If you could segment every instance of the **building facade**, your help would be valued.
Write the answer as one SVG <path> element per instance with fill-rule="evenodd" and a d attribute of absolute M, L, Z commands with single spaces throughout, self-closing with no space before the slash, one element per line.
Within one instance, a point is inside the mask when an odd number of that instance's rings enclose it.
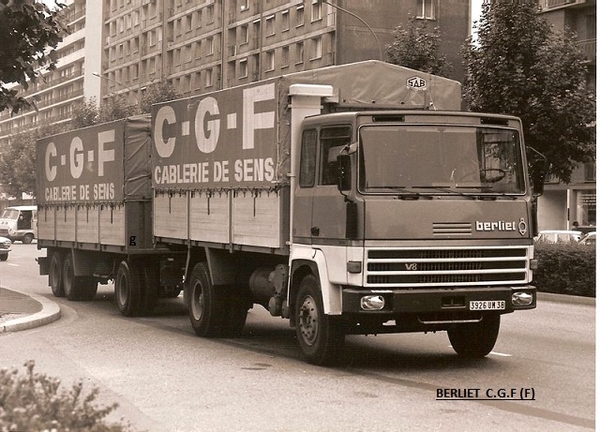
<path fill-rule="evenodd" d="M 359 0 L 305 1 L 263 0 L 104 0 L 105 34 L 103 52 L 103 94 L 105 98 L 118 93 L 131 93 L 130 102 L 138 101 L 148 85 L 157 81 L 169 81 L 183 97 L 243 84 L 293 72 L 370 59 L 383 59 L 385 44 L 392 42 L 392 30 L 400 24 L 406 24 L 410 16 L 425 20 L 440 28 L 443 36 L 443 52 L 455 67 L 452 78 L 462 81 L 462 64 L 459 56 L 460 46 L 468 35 L 470 7 L 467 0 L 416 0 L 408 2 L 381 0 L 366 2 Z"/>
<path fill-rule="evenodd" d="M 27 90 L 21 90 L 20 95 L 35 103 L 37 110 L 24 111 L 18 115 L 13 115 L 7 110 L 0 113 L 0 152 L 4 145 L 9 145 L 11 136 L 31 129 L 43 124 L 63 123 L 70 120 L 73 104 L 95 96 L 98 100 L 101 96 L 99 79 L 90 74 L 101 66 L 100 57 L 102 46 L 96 35 L 103 31 L 102 8 L 98 2 L 81 0 L 70 0 L 66 2 L 65 17 L 71 31 L 57 47 L 58 60 L 54 71 L 44 73 L 36 82 L 31 84 Z"/>
<path fill-rule="evenodd" d="M 569 229 L 576 220 L 582 226 L 596 226 L 596 165 L 594 161 L 580 166 L 573 172 L 571 183 L 567 184 L 559 183 L 557 179 L 549 179 L 545 187 L 544 195 L 540 197 L 538 217 L 540 229 Z M 556 30 L 564 30 L 569 29 L 576 32 L 579 45 L 586 56 L 588 68 L 588 85 L 595 88 L 596 82 L 596 0 L 540 0 L 541 12 L 546 19 L 553 25 Z M 595 127 L 595 123 L 588 126 Z"/>

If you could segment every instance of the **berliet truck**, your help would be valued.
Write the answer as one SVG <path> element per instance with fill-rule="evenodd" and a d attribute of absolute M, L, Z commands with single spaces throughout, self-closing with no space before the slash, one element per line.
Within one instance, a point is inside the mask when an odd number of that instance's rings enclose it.
<path fill-rule="evenodd" d="M 99 283 L 114 282 L 116 304 L 125 317 L 150 313 L 158 298 L 177 296 L 183 288 L 192 328 L 201 337 L 236 337 L 242 332 L 249 309 L 259 303 L 274 316 L 289 319 L 303 353 L 310 363 L 329 364 L 336 360 L 346 335 L 446 331 L 453 349 L 463 357 L 487 356 L 497 340 L 501 315 L 536 307 L 536 289 L 532 285 L 535 203 L 540 187 L 529 179 L 521 121 L 513 116 L 462 112 L 459 82 L 374 60 L 296 73 L 210 93 L 155 105 L 151 115 L 134 117 L 41 139 L 38 143 L 38 246 L 48 251 L 39 261 L 41 274 L 48 274 L 53 294 L 73 300 L 92 300 Z"/>

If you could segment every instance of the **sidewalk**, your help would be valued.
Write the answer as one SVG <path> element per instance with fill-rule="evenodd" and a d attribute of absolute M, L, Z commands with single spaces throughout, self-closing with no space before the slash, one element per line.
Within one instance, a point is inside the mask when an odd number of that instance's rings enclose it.
<path fill-rule="evenodd" d="M 0 287 L 0 333 L 30 329 L 50 323 L 60 318 L 60 309 L 57 303 L 44 297 L 36 295 L 30 295 Z"/>

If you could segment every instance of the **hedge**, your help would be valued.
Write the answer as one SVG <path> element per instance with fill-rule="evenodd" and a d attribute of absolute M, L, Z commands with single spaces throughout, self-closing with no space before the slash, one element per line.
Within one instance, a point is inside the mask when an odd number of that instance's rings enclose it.
<path fill-rule="evenodd" d="M 99 407 L 94 404 L 99 392 L 98 388 L 94 387 L 89 394 L 84 394 L 82 382 L 76 382 L 69 391 L 60 387 L 60 380 L 46 375 L 34 372 L 35 362 L 31 360 L 25 363 L 25 372 L 21 374 L 17 368 L 0 368 L 0 432 L 11 432 L 33 431 L 44 432 L 125 432 L 133 430 L 130 424 L 116 423 L 108 423 L 105 418 L 119 405 L 115 403 L 106 407 Z"/>
<path fill-rule="evenodd" d="M 540 292 L 544 292 L 591 297 L 596 297 L 596 250 L 595 245 L 589 245 L 574 243 L 537 243 L 535 247 L 535 257 L 538 261 L 538 269 L 534 271 L 534 284 Z"/>

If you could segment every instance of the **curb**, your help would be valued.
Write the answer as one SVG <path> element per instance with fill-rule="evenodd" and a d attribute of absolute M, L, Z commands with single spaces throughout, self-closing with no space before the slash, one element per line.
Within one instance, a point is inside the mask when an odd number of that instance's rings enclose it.
<path fill-rule="evenodd" d="M 26 293 L 13 289 L 10 290 L 29 296 L 42 305 L 42 310 L 39 312 L 19 318 L 13 319 L 0 324 L 0 333 L 20 331 L 42 326 L 53 322 L 59 319 L 61 315 L 60 307 L 57 303 L 42 296 Z"/>

